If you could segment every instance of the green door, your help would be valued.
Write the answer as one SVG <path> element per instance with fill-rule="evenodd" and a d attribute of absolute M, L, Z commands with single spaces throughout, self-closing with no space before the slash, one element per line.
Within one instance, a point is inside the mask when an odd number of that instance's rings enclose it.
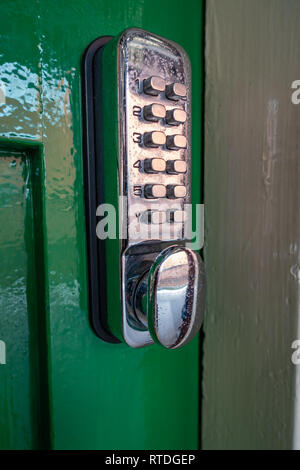
<path fill-rule="evenodd" d="M 136 350 L 124 344 L 108 344 L 97 338 L 91 329 L 88 316 L 88 291 L 83 178 L 81 85 L 81 57 L 86 46 L 99 36 L 115 35 L 130 27 L 139 27 L 178 42 L 188 53 L 192 63 L 193 84 L 193 201 L 199 202 L 201 190 L 200 155 L 202 64 L 202 1 L 188 0 L 183 4 L 178 0 L 88 0 L 65 1 L 59 7 L 48 0 L 27 2 L 7 2 L 1 6 L 0 107 L 0 328 L 0 449 L 52 448 L 57 449 L 196 449 L 199 444 L 199 364 L 200 350 L 198 337 L 180 351 L 167 351 L 156 345 Z"/>

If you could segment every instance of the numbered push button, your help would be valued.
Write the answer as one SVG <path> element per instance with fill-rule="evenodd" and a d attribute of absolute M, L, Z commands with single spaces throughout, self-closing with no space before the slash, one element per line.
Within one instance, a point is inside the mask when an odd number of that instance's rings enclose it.
<path fill-rule="evenodd" d="M 155 103 L 144 107 L 143 113 L 144 119 L 149 121 L 156 122 L 160 120 L 161 119 L 165 118 L 166 114 L 166 111 L 165 106 L 158 104 Z"/>
<path fill-rule="evenodd" d="M 156 96 L 160 94 L 161 92 L 165 91 L 165 80 L 160 77 L 156 76 L 153 76 L 143 80 L 143 92 L 149 95 Z"/>
<path fill-rule="evenodd" d="M 181 160 L 168 160 L 166 163 L 166 169 L 167 173 L 172 174 L 179 174 L 186 173 L 187 169 L 187 166 L 185 161 Z"/>
<path fill-rule="evenodd" d="M 167 197 L 173 199 L 186 197 L 186 187 L 183 185 L 167 185 Z"/>
<path fill-rule="evenodd" d="M 167 111 L 166 116 L 166 122 L 167 124 L 176 126 L 181 124 L 185 123 L 186 119 L 186 113 L 184 110 L 177 108 L 170 110 Z"/>
<path fill-rule="evenodd" d="M 187 146 L 187 141 L 185 136 L 183 135 L 176 134 L 174 135 L 167 136 L 166 140 L 166 144 L 167 148 L 172 150 L 185 149 Z"/>
<path fill-rule="evenodd" d="M 144 144 L 145 146 L 155 148 L 166 144 L 166 137 L 164 132 L 158 131 L 154 131 L 152 132 L 148 132 L 144 133 Z"/>
<path fill-rule="evenodd" d="M 158 184 L 148 184 L 144 186 L 144 194 L 145 198 L 149 198 L 151 199 L 158 198 L 162 198 L 166 196 L 166 188 L 164 185 Z"/>
<path fill-rule="evenodd" d="M 144 162 L 144 171 L 147 173 L 154 173 L 165 172 L 166 168 L 166 161 L 160 158 L 153 158 L 151 159 L 145 159 Z"/>
<path fill-rule="evenodd" d="M 171 223 L 184 223 L 186 220 L 186 215 L 185 211 L 179 210 L 169 210 L 166 217 L 168 222 Z"/>
<path fill-rule="evenodd" d="M 141 216 L 141 221 L 145 223 L 152 224 L 156 225 L 159 224 L 165 223 L 166 219 L 166 213 L 162 211 L 157 211 L 147 210 L 149 211 L 145 211 Z"/>
<path fill-rule="evenodd" d="M 180 83 L 173 83 L 166 86 L 165 94 L 166 92 L 166 97 L 171 100 L 177 101 L 183 98 L 186 98 L 186 95 L 187 93 L 185 85 Z"/>

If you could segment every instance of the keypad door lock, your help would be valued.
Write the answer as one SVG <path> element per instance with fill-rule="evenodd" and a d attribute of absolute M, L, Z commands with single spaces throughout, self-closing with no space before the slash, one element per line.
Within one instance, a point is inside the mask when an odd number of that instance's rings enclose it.
<path fill-rule="evenodd" d="M 124 341 L 131 347 L 141 347 L 156 342 L 169 349 L 178 348 L 190 341 L 200 328 L 203 319 L 205 299 L 205 274 L 203 262 L 198 254 L 185 246 L 185 234 L 190 212 L 185 209 L 191 202 L 191 71 L 188 56 L 182 48 L 173 42 L 139 29 L 128 29 L 116 38 L 106 37 L 94 41 L 85 52 L 83 64 L 83 88 L 85 120 L 85 160 L 86 216 L 87 220 L 91 317 L 94 330 L 101 338 L 111 342 Z M 121 298 L 121 311 L 118 318 L 110 318 L 110 310 L 102 303 L 105 296 L 105 275 L 101 275 L 100 266 L 105 256 L 105 249 L 96 237 L 95 212 L 100 203 L 116 203 L 119 217 L 118 249 L 119 255 L 119 265 L 115 267 L 120 279 L 120 291 L 114 293 Z M 110 179 L 113 172 L 118 173 L 117 185 Z"/>

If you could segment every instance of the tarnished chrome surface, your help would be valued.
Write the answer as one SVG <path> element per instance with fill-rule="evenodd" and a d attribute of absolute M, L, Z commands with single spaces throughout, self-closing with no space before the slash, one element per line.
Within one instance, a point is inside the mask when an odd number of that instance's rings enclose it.
<path fill-rule="evenodd" d="M 196 315 L 197 302 L 196 287 L 199 267 L 197 255 L 177 247 L 172 255 L 163 251 L 175 242 L 184 246 L 184 235 L 187 218 L 178 216 L 183 213 L 186 204 L 191 203 L 191 74 L 189 60 L 184 50 L 175 43 L 138 29 L 129 29 L 123 33 L 118 42 L 118 69 L 119 137 L 119 172 L 120 194 L 126 197 L 126 203 L 121 206 L 120 220 L 124 237 L 121 244 L 122 300 L 122 326 L 124 339 L 131 347 L 141 347 L 153 342 L 153 336 L 166 347 L 177 347 L 182 345 L 198 327 L 202 314 Z M 147 307 L 141 304 L 145 296 L 148 274 L 158 256 L 162 263 L 161 269 L 157 273 L 159 282 L 166 276 L 162 274 L 169 263 L 173 264 L 174 270 L 181 276 L 185 268 L 190 275 L 189 268 L 181 266 L 183 257 L 194 262 L 195 279 L 187 283 L 183 291 L 180 284 L 172 290 L 173 299 L 163 328 L 170 326 L 170 339 L 162 332 L 158 307 L 154 308 L 159 327 L 156 333 L 151 336 L 148 329 Z M 160 287 L 155 297 L 156 301 L 165 304 Z M 186 309 L 187 305 L 182 297 L 184 291 L 190 307 L 180 314 L 179 309 Z M 160 251 L 167 255 L 166 261 L 162 262 Z M 172 309 L 174 309 L 174 319 L 170 318 Z M 179 262 L 179 267 L 175 266 L 175 261 Z M 183 318 L 188 318 L 183 326 Z M 184 331 L 184 340 L 180 335 Z"/>
<path fill-rule="evenodd" d="M 150 227 L 140 221 L 140 213 L 149 209 L 155 210 L 184 209 L 184 204 L 191 202 L 190 171 L 191 147 L 191 75 L 189 58 L 183 49 L 173 42 L 139 29 L 129 29 L 122 34 L 118 46 L 118 69 L 120 124 L 119 130 L 120 180 L 120 190 L 122 195 L 127 196 L 127 210 L 122 215 L 122 225 L 127 226 L 128 246 L 133 245 L 144 240 L 184 240 L 184 226 L 181 222 L 171 225 L 167 222 L 158 228 Z M 187 163 L 187 173 L 169 174 L 163 173 L 149 174 L 142 169 L 144 160 L 154 158 L 163 158 L 166 162 L 180 159 Z M 144 186 L 153 185 L 183 185 L 187 187 L 186 196 L 173 200 L 167 198 L 149 199 L 144 198 Z M 149 94 L 144 92 L 145 84 L 151 77 L 163 79 L 166 87 L 171 84 L 179 82 L 186 87 L 186 97 L 177 101 L 167 98 L 166 94 L 161 83 L 156 95 Z M 156 122 L 147 120 L 149 108 L 153 103 L 164 107 L 167 113 L 177 108 L 186 113 L 185 123 L 180 122 L 176 125 L 168 124 L 163 117 Z M 168 149 L 166 142 L 175 135 L 185 136 L 187 140 L 187 148 L 178 150 Z M 151 147 L 151 137 L 157 139 L 157 147 Z M 152 79 L 153 86 L 157 83 Z"/>
<path fill-rule="evenodd" d="M 192 339 L 199 329 L 203 320 L 204 313 L 205 293 L 205 275 L 204 266 L 200 256 L 191 250 L 176 246 L 171 246 L 163 251 L 157 258 L 151 267 L 149 275 L 147 311 L 148 326 L 153 339 L 168 349 L 174 349 L 182 346 Z"/>

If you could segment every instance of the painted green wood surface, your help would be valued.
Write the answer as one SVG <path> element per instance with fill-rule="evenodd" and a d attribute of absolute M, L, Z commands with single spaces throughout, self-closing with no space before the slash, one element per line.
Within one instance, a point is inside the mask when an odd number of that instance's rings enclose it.
<path fill-rule="evenodd" d="M 41 373 L 46 367 L 44 345 L 40 344 L 41 335 L 45 336 L 45 305 L 43 265 L 42 211 L 43 191 L 41 182 L 42 170 L 39 149 L 21 145 L 13 147 L 7 144 L 0 147 L 0 265 L 0 336 L 6 347 L 6 357 L 0 371 L 0 449 L 37 448 L 48 444 L 48 432 L 44 425 L 48 423 L 48 394 L 45 380 L 41 380 Z"/>
<path fill-rule="evenodd" d="M 87 297 L 87 281 L 83 193 L 80 61 L 83 50 L 95 38 L 102 35 L 114 35 L 131 26 L 140 27 L 178 42 L 186 49 L 191 59 L 193 74 L 193 197 L 198 202 L 200 193 L 200 149 L 202 1 L 187 0 L 183 6 L 180 0 L 107 0 L 103 1 L 69 0 L 58 7 L 48 0 L 27 2 L 7 2 L 1 6 L 0 30 L 1 38 L 0 73 L 0 128 L 1 144 L 4 149 L 18 141 L 23 152 L 27 142 L 40 144 L 41 173 L 38 178 L 45 192 L 45 199 L 35 220 L 40 222 L 43 237 L 34 238 L 31 254 L 35 253 L 42 262 L 36 262 L 41 291 L 31 292 L 28 298 L 37 302 L 38 306 L 32 331 L 27 333 L 17 324 L 15 334 L 28 336 L 41 360 L 28 362 L 29 346 L 24 349 L 26 366 L 17 363 L 14 367 L 14 385 L 24 389 L 24 425 L 19 434 L 15 423 L 1 416 L 0 447 L 32 448 L 51 445 L 54 449 L 195 449 L 198 443 L 199 371 L 199 351 L 197 338 L 181 351 L 165 351 L 156 346 L 134 351 L 123 344 L 112 345 L 101 342 L 92 332 L 88 320 Z M 33 232 L 25 223 L 18 235 L 19 256 L 26 251 L 23 238 Z M 10 342 L 13 331 L 0 330 L 0 339 Z M 20 257 L 19 262 L 26 279 L 29 269 Z M 42 400 L 33 413 L 30 409 L 36 398 Z M 43 361 L 43 350 L 48 346 L 48 361 Z M 48 419 L 47 382 L 49 386 L 49 403 L 50 425 Z M 30 374 L 37 378 L 31 381 L 32 391 L 27 386 Z M 0 366 L 1 375 L 5 368 L 13 367 L 12 363 Z M 9 400 L 5 409 L 9 416 L 12 410 Z M 37 206 L 43 200 L 36 194 Z M 0 402 L 4 396 L 0 387 Z M 10 307 L 4 307 L 6 316 Z M 0 284 L 6 280 L 2 274 Z M 12 355 L 8 347 L 8 359 Z M 21 185 L 20 170 L 18 176 Z"/>
<path fill-rule="evenodd" d="M 32 235 L 32 229 L 27 227 L 28 231 L 25 235 L 27 221 L 32 222 L 32 207 L 30 203 L 29 184 L 26 188 L 25 182 L 29 175 L 28 161 L 26 165 L 26 154 L 7 153 L 0 153 L 0 179 L 1 189 L 0 212 L 0 249 L 1 265 L 0 276 L 1 280 L 0 289 L 0 307 L 1 311 L 0 324 L 1 338 L 5 341 L 7 353 L 5 360 L 7 365 L 2 365 L 0 372 L 0 393 L 1 397 L 0 406 L 0 448 L 5 449 L 17 447 L 23 448 L 36 446 L 36 430 L 33 415 L 31 395 L 32 391 L 30 372 L 30 362 L 32 358 L 30 352 L 30 308 L 28 304 L 27 287 L 29 283 L 35 284 L 34 276 L 28 272 L 32 247 L 28 246 L 28 236 Z"/>

